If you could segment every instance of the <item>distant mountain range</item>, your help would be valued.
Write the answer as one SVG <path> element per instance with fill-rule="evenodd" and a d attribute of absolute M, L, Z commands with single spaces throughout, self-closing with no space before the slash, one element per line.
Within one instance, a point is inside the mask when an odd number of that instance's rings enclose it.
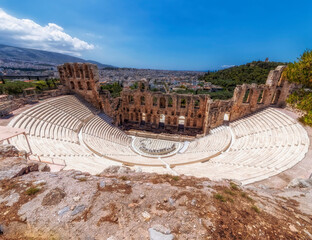
<path fill-rule="evenodd" d="M 38 62 L 45 63 L 53 65 L 57 65 L 62 64 L 66 62 L 88 62 L 92 63 L 97 64 L 99 68 L 111 68 L 114 66 L 104 64 L 91 60 L 86 60 L 76 57 L 64 54 L 53 52 L 39 50 L 17 47 L 0 44 L 0 60 L 4 60 L 6 61 L 12 59 L 10 60 L 29 62 Z"/>

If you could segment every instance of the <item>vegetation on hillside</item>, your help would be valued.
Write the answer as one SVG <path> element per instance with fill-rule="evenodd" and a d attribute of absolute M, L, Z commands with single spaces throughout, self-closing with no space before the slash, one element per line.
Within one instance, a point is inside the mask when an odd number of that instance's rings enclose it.
<path fill-rule="evenodd" d="M 57 85 L 58 81 L 57 79 L 50 79 L 48 80 L 43 80 L 30 82 L 18 81 L 3 80 L 1 85 L 0 83 L 0 94 L 16 95 L 21 94 L 22 94 L 24 89 L 28 88 L 35 87 L 38 92 L 45 90 L 55 89 Z"/>
<path fill-rule="evenodd" d="M 305 112 L 304 116 L 302 116 L 299 120 L 305 124 L 312 126 L 312 50 L 306 50 L 300 57 L 297 61 L 288 65 L 283 74 L 284 77 L 290 82 L 301 84 L 302 88 L 290 95 L 287 102 L 293 106 Z"/>
<path fill-rule="evenodd" d="M 122 84 L 118 83 L 119 82 L 115 82 L 111 84 L 106 84 L 101 86 L 102 90 L 108 90 L 113 98 L 119 97 L 123 87 Z"/>
<path fill-rule="evenodd" d="M 236 66 L 214 72 L 209 72 L 204 75 L 199 79 L 223 87 L 223 91 L 214 92 L 210 94 L 212 98 L 225 99 L 232 98 L 236 85 L 256 83 L 257 84 L 264 84 L 268 76 L 269 72 L 275 68 L 280 65 L 285 65 L 285 63 L 277 62 L 272 62 L 254 61 L 244 65 Z"/>

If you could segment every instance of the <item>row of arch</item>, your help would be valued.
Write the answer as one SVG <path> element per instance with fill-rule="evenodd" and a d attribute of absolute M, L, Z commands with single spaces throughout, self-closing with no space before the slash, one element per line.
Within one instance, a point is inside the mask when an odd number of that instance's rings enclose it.
<path fill-rule="evenodd" d="M 270 90 L 266 89 L 262 89 L 258 95 L 257 104 L 263 104 L 265 99 L 266 99 L 269 94 Z M 253 89 L 247 89 L 245 92 L 243 99 L 243 103 L 250 103 L 251 99 L 255 93 Z M 274 94 L 271 100 L 270 104 L 274 105 L 278 103 L 279 98 L 281 94 L 281 90 L 279 89 L 277 89 L 274 93 Z"/>
<path fill-rule="evenodd" d="M 131 113 L 128 115 L 126 114 L 124 120 L 128 120 L 132 122 L 137 122 L 141 124 L 146 124 L 144 123 L 151 124 L 158 124 L 163 126 L 167 125 L 176 126 L 197 127 L 201 126 L 202 119 L 187 118 L 184 116 L 172 117 L 164 115 L 166 114 L 154 115 L 142 113 Z"/>
<path fill-rule="evenodd" d="M 173 101 L 172 97 L 168 97 L 168 99 L 167 99 L 164 97 L 162 97 L 158 98 L 154 96 L 152 102 L 152 104 L 154 107 L 159 106 L 159 108 L 164 108 L 169 107 L 167 108 L 173 107 Z M 180 104 L 180 108 L 186 108 L 187 104 L 186 98 L 181 98 L 180 101 L 179 106 Z M 199 109 L 200 107 L 200 101 L 199 99 L 195 99 L 194 102 L 194 107 L 195 109 Z M 146 102 L 145 96 L 141 96 L 140 99 L 140 104 L 141 106 L 145 106 Z M 129 95 L 128 98 L 128 100 L 129 104 L 133 104 L 135 103 L 133 95 Z"/>
<path fill-rule="evenodd" d="M 63 67 L 63 71 L 64 75 L 68 78 L 82 78 L 86 79 L 93 78 L 93 73 L 89 68 L 89 66 L 85 64 L 80 65 L 76 65 L 66 64 Z"/>
<path fill-rule="evenodd" d="M 73 90 L 77 89 L 80 90 L 85 90 L 85 88 L 83 86 L 81 81 L 77 81 L 77 85 L 79 86 L 75 86 L 75 85 L 74 81 L 70 81 L 70 89 Z M 84 82 L 86 83 L 86 90 L 92 90 L 91 85 L 92 84 L 88 81 Z"/>

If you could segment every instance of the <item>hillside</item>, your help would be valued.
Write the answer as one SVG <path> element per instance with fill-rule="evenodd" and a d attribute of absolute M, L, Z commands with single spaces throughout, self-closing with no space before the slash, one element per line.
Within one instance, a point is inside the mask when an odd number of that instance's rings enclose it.
<path fill-rule="evenodd" d="M 257 84 L 264 84 L 266 80 L 270 70 L 274 70 L 277 66 L 281 65 L 285 65 L 287 63 L 277 62 L 273 62 L 253 61 L 253 62 L 238 66 L 236 66 L 214 72 L 209 72 L 204 75 L 200 79 L 222 87 L 225 90 L 212 95 L 212 97 L 223 99 L 232 97 L 236 85 L 256 83 Z"/>
<path fill-rule="evenodd" d="M 27 162 L 23 159 L 17 157 L 18 153 L 13 146 L 6 145 L 0 148 L 0 239 L 108 239 L 112 240 L 123 239 L 148 239 L 152 240 L 193 239 L 310 239 L 312 235 L 311 202 L 312 180 L 302 180 L 299 185 L 293 184 L 289 189 L 275 190 L 265 188 L 247 187 L 226 180 L 218 182 L 210 181 L 209 179 L 181 176 L 161 175 L 136 172 L 126 167 L 109 167 L 100 174 L 96 176 L 72 170 L 52 173 L 46 164 L 37 162 Z"/>
<path fill-rule="evenodd" d="M 90 62 L 98 65 L 99 68 L 113 67 L 111 65 L 107 65 L 94 61 L 90 60 L 86 60 L 76 57 L 64 54 L 53 52 L 39 50 L 24 48 L 16 47 L 0 44 L 0 60 L 5 61 L 19 61 L 37 63 L 47 63 L 53 65 L 57 65 L 62 64 L 66 62 Z"/>

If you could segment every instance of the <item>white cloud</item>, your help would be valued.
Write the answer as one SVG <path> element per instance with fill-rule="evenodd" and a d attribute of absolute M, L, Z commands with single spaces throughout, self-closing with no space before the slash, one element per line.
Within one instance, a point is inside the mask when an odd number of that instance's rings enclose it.
<path fill-rule="evenodd" d="M 53 23 L 49 23 L 45 26 L 42 26 L 33 21 L 29 19 L 20 19 L 7 14 L 4 10 L 0 8 L 0 41 L 10 45 L 17 45 L 25 47 L 34 48 L 43 50 L 52 51 L 63 53 L 67 53 L 79 56 L 81 51 L 94 49 L 94 45 L 88 43 L 75 37 L 70 36 L 69 34 L 65 33 L 63 28 Z"/>
<path fill-rule="evenodd" d="M 223 69 L 230 68 L 235 66 L 237 65 L 222 65 L 221 68 Z"/>

